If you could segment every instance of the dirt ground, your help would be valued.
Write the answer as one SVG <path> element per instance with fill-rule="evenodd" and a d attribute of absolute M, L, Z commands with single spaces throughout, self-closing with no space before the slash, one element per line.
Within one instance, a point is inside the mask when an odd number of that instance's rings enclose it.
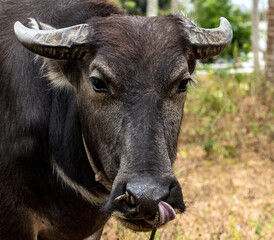
<path fill-rule="evenodd" d="M 156 239 L 190 239 L 188 240 L 201 239 L 209 240 L 218 239 L 240 239 L 251 240 L 259 239 L 272 240 L 274 236 L 274 170 L 273 162 L 268 159 L 262 159 L 254 152 L 242 153 L 238 162 L 222 162 L 216 163 L 201 161 L 205 151 L 199 147 L 195 147 L 191 150 L 193 155 L 188 158 L 184 158 L 179 152 L 175 169 L 183 190 L 185 200 L 188 207 L 185 214 L 181 215 L 157 232 Z M 102 239 L 106 240 L 131 239 L 149 239 L 149 234 L 139 233 L 135 233 L 122 227 L 112 218 L 105 228 Z"/>

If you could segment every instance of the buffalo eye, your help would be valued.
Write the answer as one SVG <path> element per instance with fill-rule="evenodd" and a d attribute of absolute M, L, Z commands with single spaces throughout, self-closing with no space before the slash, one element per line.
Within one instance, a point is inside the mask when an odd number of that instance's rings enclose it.
<path fill-rule="evenodd" d="M 188 83 L 192 80 L 190 79 L 184 79 L 186 80 L 182 80 L 179 85 L 177 91 L 177 93 L 186 92 L 187 91 L 187 87 Z"/>
<path fill-rule="evenodd" d="M 95 77 L 90 77 L 90 80 L 92 83 L 94 91 L 99 92 L 108 92 L 108 90 L 106 84 L 101 80 Z"/>

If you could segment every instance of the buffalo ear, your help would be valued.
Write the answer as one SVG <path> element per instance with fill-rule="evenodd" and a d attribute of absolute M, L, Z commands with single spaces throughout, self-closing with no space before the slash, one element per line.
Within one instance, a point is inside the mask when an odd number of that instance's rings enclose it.
<path fill-rule="evenodd" d="M 210 29 L 206 29 L 197 27 L 193 22 L 188 21 L 188 24 L 184 28 L 188 36 L 188 39 L 190 43 L 190 50 L 187 57 L 188 60 L 203 59 L 209 58 L 217 55 L 224 51 L 228 47 L 232 40 L 233 36 L 232 28 L 230 24 L 226 18 L 220 17 L 220 25 L 218 28 Z"/>
<path fill-rule="evenodd" d="M 63 60 L 80 60 L 85 56 L 88 51 L 88 36 L 90 31 L 90 27 L 86 24 L 75 25 L 70 27 L 58 29 L 49 29 L 44 30 L 27 28 L 21 22 L 17 21 L 14 25 L 14 31 L 17 38 L 24 47 L 35 53 L 45 57 Z M 37 24 L 41 26 L 37 21 Z"/>

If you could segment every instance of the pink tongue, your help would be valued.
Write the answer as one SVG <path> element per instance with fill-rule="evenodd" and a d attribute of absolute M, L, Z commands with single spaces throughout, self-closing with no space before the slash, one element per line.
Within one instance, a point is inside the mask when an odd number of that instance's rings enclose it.
<path fill-rule="evenodd" d="M 160 220 L 159 225 L 161 225 L 165 224 L 170 221 L 176 218 L 176 214 L 173 208 L 167 203 L 163 201 L 161 201 L 158 205 L 159 214 L 160 216 Z M 152 225 L 154 224 L 153 220 L 144 220 L 148 223 Z"/>
<path fill-rule="evenodd" d="M 160 215 L 160 225 L 166 224 L 168 222 L 174 219 L 175 219 L 176 215 L 176 214 L 173 208 L 167 203 L 163 201 L 161 201 L 158 205 L 158 207 Z"/>

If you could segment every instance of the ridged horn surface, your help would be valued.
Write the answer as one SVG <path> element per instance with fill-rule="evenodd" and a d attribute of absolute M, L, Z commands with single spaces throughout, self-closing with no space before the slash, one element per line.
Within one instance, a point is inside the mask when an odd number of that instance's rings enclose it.
<path fill-rule="evenodd" d="M 17 38 L 21 43 L 25 47 L 35 53 L 49 58 L 60 59 L 70 59 L 77 60 L 83 58 L 87 51 L 87 37 L 89 33 L 89 28 L 87 24 L 82 24 L 60 29 L 46 30 L 41 30 L 31 29 L 24 26 L 21 22 L 17 21 L 14 25 L 14 31 Z"/>
<path fill-rule="evenodd" d="M 227 48 L 231 42 L 233 37 L 232 27 L 226 18 L 222 17 L 220 19 L 220 27 L 212 29 L 208 29 L 200 28 L 194 25 L 194 24 L 187 27 L 186 29 L 190 43 L 191 47 L 191 51 L 188 56 L 189 60 L 199 59 L 203 59 L 215 56 L 219 54 Z"/>

